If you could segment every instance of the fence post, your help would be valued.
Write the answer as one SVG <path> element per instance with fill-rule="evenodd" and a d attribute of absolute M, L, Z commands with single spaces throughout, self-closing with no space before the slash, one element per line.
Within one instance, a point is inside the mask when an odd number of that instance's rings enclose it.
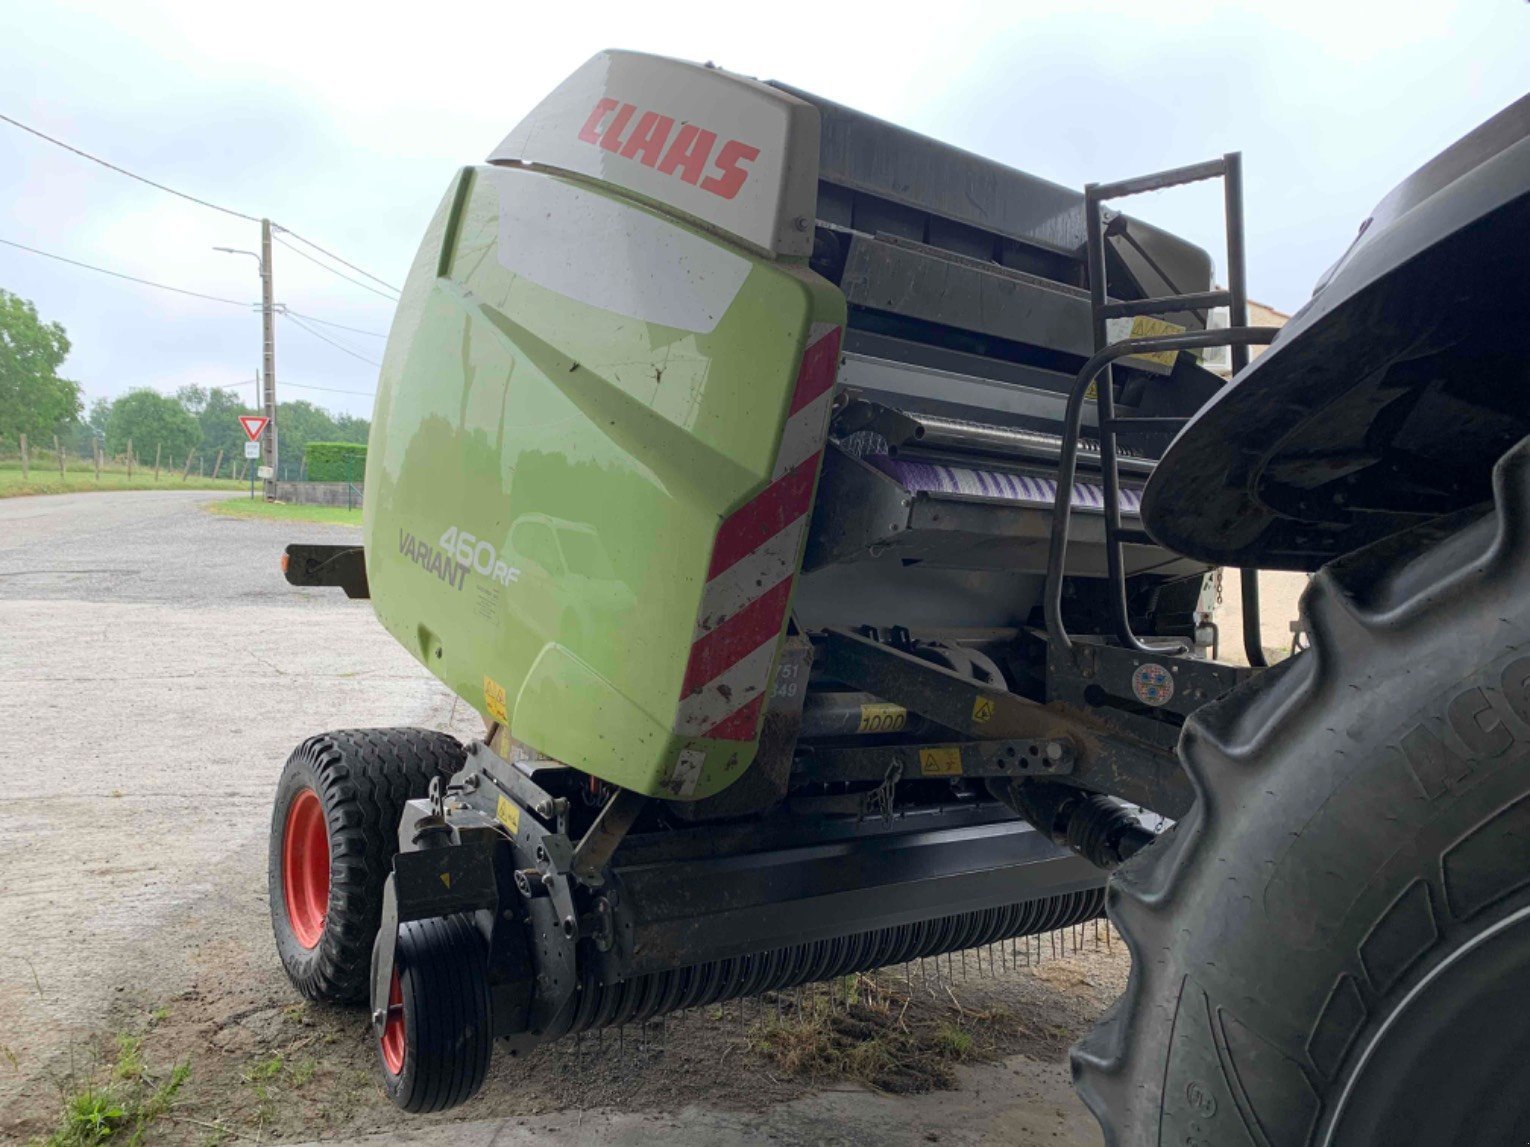
<path fill-rule="evenodd" d="M 157 443 L 154 470 L 154 479 L 156 483 L 159 481 L 160 465 L 161 445 Z"/>
<path fill-rule="evenodd" d="M 132 439 L 130 438 L 126 442 L 127 452 L 127 479 L 130 483 L 132 479 L 134 460 L 134 449 Z"/>
<path fill-rule="evenodd" d="M 187 480 L 191 463 L 196 454 L 195 449 L 191 449 L 188 453 L 183 471 L 182 479 L 183 483 Z"/>
<path fill-rule="evenodd" d="M 54 434 L 53 438 L 61 479 L 61 481 L 66 481 L 65 462 L 65 456 L 59 442 L 58 436 Z"/>
<path fill-rule="evenodd" d="M 29 457 L 27 436 L 24 434 L 20 434 L 20 448 L 23 478 L 24 483 L 29 481 Z"/>
<path fill-rule="evenodd" d="M 93 436 L 92 441 L 95 476 L 95 482 L 99 486 L 102 462 L 102 457 L 104 450 L 101 441 Z"/>
<path fill-rule="evenodd" d="M 221 462 L 224 451 L 221 447 L 217 455 L 211 475 L 215 481 L 218 477 L 219 471 L 221 466 Z"/>

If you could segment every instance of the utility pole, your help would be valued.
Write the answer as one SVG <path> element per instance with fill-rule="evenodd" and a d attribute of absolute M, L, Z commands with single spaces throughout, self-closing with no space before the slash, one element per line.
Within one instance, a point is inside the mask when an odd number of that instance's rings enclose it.
<path fill-rule="evenodd" d="M 267 497 L 274 497 L 278 461 L 274 329 L 275 310 L 272 271 L 271 223 L 269 219 L 261 219 L 261 250 L 259 254 L 249 250 L 218 246 L 212 249 L 224 253 L 244 254 L 257 260 L 262 286 L 262 321 L 263 365 L 257 377 L 257 386 L 261 389 L 260 404 L 268 421 L 261 443 L 260 465 L 269 466 L 272 477 L 265 482 L 264 491 Z"/>
<path fill-rule="evenodd" d="M 260 263 L 262 287 L 263 351 L 263 388 L 264 412 L 269 421 L 262 442 L 262 464 L 270 468 L 271 477 L 265 482 L 265 492 L 268 498 L 274 497 L 278 460 L 274 326 L 275 315 L 273 294 L 271 224 L 269 218 L 261 221 L 261 250 Z"/>

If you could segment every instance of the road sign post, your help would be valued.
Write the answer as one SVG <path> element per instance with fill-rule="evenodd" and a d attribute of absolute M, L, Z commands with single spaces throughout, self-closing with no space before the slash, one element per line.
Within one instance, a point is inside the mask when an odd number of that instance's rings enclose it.
<path fill-rule="evenodd" d="M 259 441 L 248 441 L 245 445 L 245 456 L 250 477 L 250 499 L 254 499 L 254 487 L 256 466 L 254 461 L 259 459 L 261 452 L 261 447 Z"/>
<path fill-rule="evenodd" d="M 245 455 L 250 473 L 250 499 L 254 499 L 254 483 L 256 475 L 256 467 L 250 463 L 261 457 L 262 451 L 261 437 L 270 424 L 270 417 L 251 415 L 239 415 L 238 420 L 248 440 L 245 445 Z M 268 474 L 261 474 L 262 479 L 268 478 Z"/>

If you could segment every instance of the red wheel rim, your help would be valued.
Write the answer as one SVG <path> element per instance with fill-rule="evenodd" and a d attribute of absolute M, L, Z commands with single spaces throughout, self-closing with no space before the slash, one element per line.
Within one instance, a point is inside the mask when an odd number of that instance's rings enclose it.
<path fill-rule="evenodd" d="M 330 879 L 330 855 L 328 835 L 322 804 L 314 790 L 306 788 L 298 793 L 289 807 L 284 830 L 282 870 L 283 888 L 288 921 L 296 940 L 305 950 L 316 947 L 323 934 L 329 901 Z"/>
<path fill-rule="evenodd" d="M 380 1038 L 380 1048 L 385 1067 L 391 1075 L 397 1076 L 402 1073 L 405 1053 L 405 1024 L 400 977 L 396 967 L 392 975 L 384 1028 Z"/>

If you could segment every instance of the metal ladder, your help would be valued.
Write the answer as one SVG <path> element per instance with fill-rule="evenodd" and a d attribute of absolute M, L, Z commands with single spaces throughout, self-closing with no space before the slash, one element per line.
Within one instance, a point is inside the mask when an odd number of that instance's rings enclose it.
<path fill-rule="evenodd" d="M 1048 636 L 1061 651 L 1074 648 L 1062 620 L 1062 590 L 1079 441 L 1085 400 L 1098 375 L 1104 377 L 1095 389 L 1104 495 L 1105 539 L 1111 610 L 1116 636 L 1123 646 L 1136 652 L 1166 655 L 1187 652 L 1183 645 L 1151 647 L 1132 634 L 1129 620 L 1122 541 L 1140 539 L 1140 532 L 1123 529 L 1120 517 L 1120 489 L 1116 435 L 1119 429 L 1179 430 L 1189 417 L 1118 417 L 1115 413 L 1111 364 L 1119 357 L 1229 345 L 1233 378 L 1248 364 L 1248 347 L 1272 342 L 1278 328 L 1248 326 L 1241 163 L 1241 152 L 1206 162 L 1107 184 L 1088 184 L 1085 189 L 1087 266 L 1092 312 L 1094 353 L 1076 377 L 1067 402 L 1057 489 L 1054 502 L 1044 606 Z M 1110 200 L 1218 178 L 1224 183 L 1228 289 L 1118 302 L 1108 301 L 1103 203 Z M 1129 338 L 1108 344 L 1108 320 L 1218 307 L 1229 307 L 1229 328 Z M 1266 667 L 1260 631 L 1257 570 L 1241 569 L 1244 650 L 1252 667 Z"/>

